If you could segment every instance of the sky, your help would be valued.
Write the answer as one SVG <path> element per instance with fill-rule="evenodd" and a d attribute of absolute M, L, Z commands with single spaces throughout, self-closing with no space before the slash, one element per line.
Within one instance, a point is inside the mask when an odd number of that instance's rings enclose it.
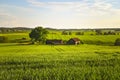
<path fill-rule="evenodd" d="M 51 28 L 64 29 L 72 29 L 91 28 L 120 28 L 120 0 L 0 0 L 0 27 L 29 27 L 33 28 L 39 26 L 47 27 Z"/>

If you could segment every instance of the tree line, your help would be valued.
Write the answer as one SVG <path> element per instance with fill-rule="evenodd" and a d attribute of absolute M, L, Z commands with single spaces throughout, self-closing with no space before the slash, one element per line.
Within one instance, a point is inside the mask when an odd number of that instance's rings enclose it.
<path fill-rule="evenodd" d="M 49 33 L 47 29 L 40 26 L 37 27 L 31 30 L 30 34 L 29 32 L 29 37 L 31 38 L 31 42 L 32 44 L 39 43 L 40 44 L 44 44 L 47 38 L 47 34 Z M 5 36 L 0 36 L 0 43 L 4 43 L 9 42 L 7 37 Z M 72 32 L 68 31 L 64 31 L 60 34 L 65 35 L 72 35 Z M 107 31 L 109 32 L 104 32 L 104 36 L 105 35 L 115 35 L 115 33 L 111 31 Z M 97 36 L 98 35 L 102 35 L 103 33 L 101 30 L 95 30 Z M 119 45 L 120 43 L 120 39 L 118 38 L 117 40 L 116 38 L 115 45 Z M 84 32 L 77 32 L 74 34 L 79 35 L 84 35 Z M 19 42 L 23 42 L 21 41 L 26 42 L 27 42 L 26 38 L 19 39 L 22 40 Z M 18 39 L 18 41 L 19 41 L 19 40 Z"/>
<path fill-rule="evenodd" d="M 0 33 L 6 33 L 19 32 L 26 32 L 32 30 L 32 28 L 19 27 L 13 28 L 8 28 L 0 27 Z"/>

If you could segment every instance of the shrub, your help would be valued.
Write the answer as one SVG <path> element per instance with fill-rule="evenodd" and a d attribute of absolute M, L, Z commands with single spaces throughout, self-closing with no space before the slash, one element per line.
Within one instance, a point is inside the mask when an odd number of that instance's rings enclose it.
<path fill-rule="evenodd" d="M 26 40 L 27 39 L 23 37 L 22 40 Z"/>
<path fill-rule="evenodd" d="M 68 32 L 67 31 L 63 31 L 62 34 L 63 35 L 68 35 Z"/>
<path fill-rule="evenodd" d="M 4 36 L 0 36 L 0 43 L 4 43 L 8 42 L 8 38 Z"/>
<path fill-rule="evenodd" d="M 110 32 L 104 32 L 104 35 L 116 35 L 116 33 L 114 32 L 108 31 Z"/>
<path fill-rule="evenodd" d="M 76 32 L 76 35 L 84 35 L 84 32 Z"/>
<path fill-rule="evenodd" d="M 115 42 L 115 44 L 116 46 L 120 46 L 120 38 L 117 38 Z"/>

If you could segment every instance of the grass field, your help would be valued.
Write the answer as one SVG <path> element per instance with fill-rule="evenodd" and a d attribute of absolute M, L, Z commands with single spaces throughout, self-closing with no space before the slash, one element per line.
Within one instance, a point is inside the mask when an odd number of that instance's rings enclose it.
<path fill-rule="evenodd" d="M 14 43 L 7 43 L 3 44 L 0 44 L 0 80 L 119 80 L 120 78 L 120 46 L 110 46 L 90 45 L 86 45 L 88 44 L 80 45 L 76 45 L 71 46 L 61 45 L 54 46 L 46 45 L 22 45 Z"/>
<path fill-rule="evenodd" d="M 0 36 L 6 36 L 11 43 L 0 43 L 0 80 L 119 80 L 120 78 L 120 46 L 114 46 L 114 43 L 117 38 L 120 38 L 120 35 L 96 35 L 94 34 L 96 33 L 89 31 L 84 33 L 86 34 L 82 35 L 75 35 L 75 31 L 71 33 L 73 34 L 71 35 L 61 35 L 61 31 L 52 31 L 48 34 L 47 39 L 61 39 L 65 41 L 69 40 L 70 38 L 74 38 L 74 37 L 78 38 L 83 41 L 84 44 L 76 45 L 27 45 L 19 43 L 18 44 L 19 39 L 25 38 L 29 41 L 30 40 L 28 32 L 22 33 L 8 33 L 0 34 Z M 89 35 L 91 34 L 91 33 L 95 35 Z"/>
<path fill-rule="evenodd" d="M 61 35 L 61 32 L 59 31 L 57 32 L 52 32 L 48 34 L 47 39 L 61 39 L 67 41 L 71 38 L 75 38 L 74 37 L 78 38 L 84 42 L 86 44 L 90 44 L 105 45 L 114 45 L 115 40 L 118 38 L 120 38 L 120 35 L 89 35 L 92 33 L 88 32 L 85 32 L 85 35 L 75 35 L 75 32 L 71 32 L 74 34 L 70 35 Z M 0 34 L 0 36 L 4 36 L 9 37 L 7 38 L 11 41 L 9 42 L 17 42 L 18 40 L 16 39 L 27 38 L 25 39 L 30 40 L 29 35 L 29 33 L 7 33 L 9 34 L 5 33 L 7 34 Z M 56 34 L 51 34 L 51 33 L 55 33 Z"/>

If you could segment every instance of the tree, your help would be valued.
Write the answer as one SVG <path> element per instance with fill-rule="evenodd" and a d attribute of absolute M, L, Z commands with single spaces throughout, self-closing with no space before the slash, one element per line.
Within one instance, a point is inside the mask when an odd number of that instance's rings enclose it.
<path fill-rule="evenodd" d="M 63 31 L 62 34 L 63 35 L 68 35 L 68 32 L 67 31 Z"/>
<path fill-rule="evenodd" d="M 29 34 L 29 38 L 30 37 L 33 44 L 35 43 L 33 42 L 39 42 L 40 44 L 40 42 L 44 43 L 46 39 L 48 31 L 45 29 L 41 27 L 36 27 L 36 28 L 32 30 Z"/>
<path fill-rule="evenodd" d="M 69 32 L 69 35 L 72 35 L 72 32 Z"/>
<path fill-rule="evenodd" d="M 96 31 L 96 35 L 102 35 L 102 31 L 98 29 Z"/>
<path fill-rule="evenodd" d="M 109 32 L 104 32 L 104 35 L 116 35 L 116 33 L 111 31 L 107 31 Z"/>
<path fill-rule="evenodd" d="M 8 38 L 5 36 L 0 36 L 0 43 L 4 43 L 8 42 Z"/>
<path fill-rule="evenodd" d="M 119 46 L 120 46 L 120 38 L 117 38 L 114 44 L 114 45 Z"/>
<path fill-rule="evenodd" d="M 76 35 L 84 35 L 84 32 L 76 32 Z"/>

